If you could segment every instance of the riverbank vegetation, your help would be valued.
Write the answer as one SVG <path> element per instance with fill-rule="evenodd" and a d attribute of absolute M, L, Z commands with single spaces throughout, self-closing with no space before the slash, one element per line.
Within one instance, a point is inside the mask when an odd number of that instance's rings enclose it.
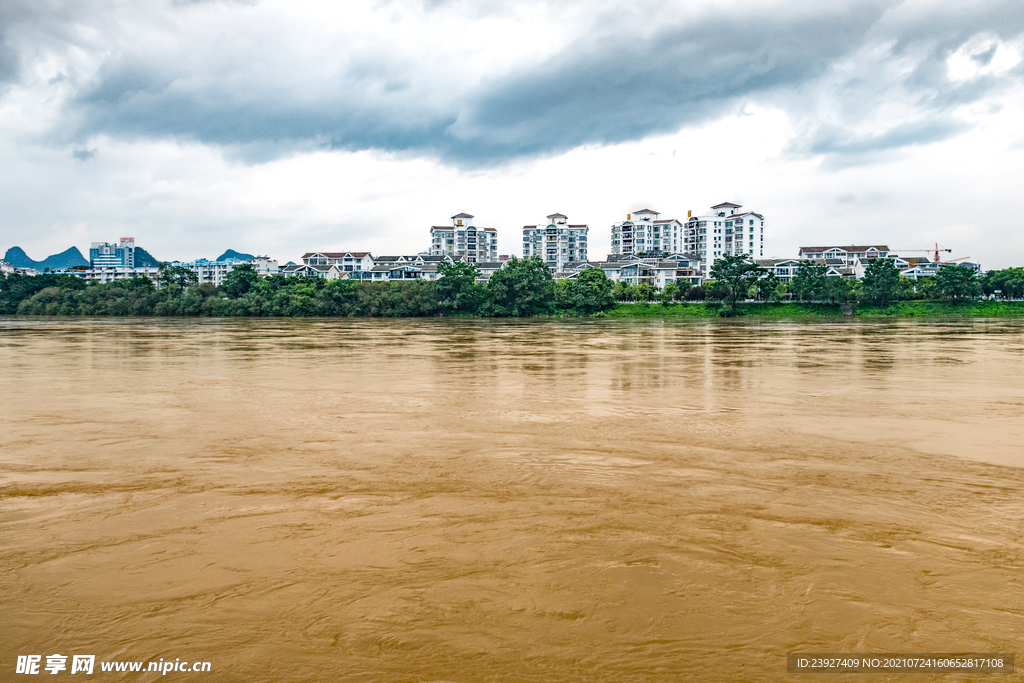
<path fill-rule="evenodd" d="M 982 277 L 966 266 L 945 266 L 935 276 L 914 281 L 901 276 L 889 260 L 872 261 L 863 280 L 826 277 L 824 266 L 804 264 L 788 284 L 740 257 L 727 257 L 714 264 L 713 279 L 696 286 L 613 283 L 598 269 L 587 269 L 573 278 L 555 280 L 541 259 L 513 259 L 485 283 L 479 283 L 472 263 L 443 263 L 439 269 L 443 277 L 435 281 L 417 280 L 390 282 L 273 277 L 261 279 L 249 265 L 236 267 L 221 286 L 197 282 L 194 272 L 182 267 L 163 268 L 156 282 L 144 277 L 100 284 L 65 275 L 9 276 L 0 282 L 0 314 L 112 316 L 204 316 L 405 317 L 448 316 L 525 317 L 543 315 L 578 316 L 706 318 L 737 315 L 776 318 L 838 317 L 846 310 L 860 317 L 1024 317 L 1024 302 L 1010 300 L 1024 297 L 1024 268 L 993 271 Z"/>

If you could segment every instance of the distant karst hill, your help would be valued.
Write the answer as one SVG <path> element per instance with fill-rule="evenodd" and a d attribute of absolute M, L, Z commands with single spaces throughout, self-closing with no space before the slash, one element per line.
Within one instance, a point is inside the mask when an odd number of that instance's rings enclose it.
<path fill-rule="evenodd" d="M 48 268 L 52 270 L 60 270 L 78 266 L 89 266 L 89 262 L 82 254 L 77 247 L 72 247 L 61 253 L 52 255 L 41 261 L 32 260 L 20 247 L 15 246 L 7 250 L 4 259 L 13 266 L 20 268 L 32 268 L 42 271 Z"/>
<path fill-rule="evenodd" d="M 47 268 L 51 270 L 61 270 L 79 266 L 89 267 L 90 263 L 76 247 L 72 247 L 59 254 L 52 255 L 41 261 L 32 260 L 20 247 L 15 246 L 7 250 L 4 260 L 16 267 L 23 268 L 33 268 L 41 272 Z M 159 267 L 159 261 L 141 247 L 135 247 L 134 262 L 136 267 Z"/>
<path fill-rule="evenodd" d="M 232 249 L 228 249 L 215 260 L 222 261 L 231 258 L 239 260 L 251 261 L 255 259 L 254 255 L 238 252 Z"/>

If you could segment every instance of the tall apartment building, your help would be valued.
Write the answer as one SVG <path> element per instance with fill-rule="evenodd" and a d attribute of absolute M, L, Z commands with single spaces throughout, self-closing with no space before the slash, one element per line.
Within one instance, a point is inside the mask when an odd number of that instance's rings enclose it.
<path fill-rule="evenodd" d="M 430 255 L 435 256 L 449 255 L 455 258 L 464 257 L 467 262 L 474 263 L 498 261 L 497 244 L 497 230 L 493 228 L 481 228 L 473 225 L 473 216 L 466 213 L 460 213 L 451 217 L 452 226 L 432 226 Z"/>
<path fill-rule="evenodd" d="M 523 227 L 523 258 L 537 256 L 544 260 L 552 271 L 561 273 L 568 262 L 586 261 L 588 257 L 587 246 L 588 228 L 587 224 L 569 224 L 566 215 L 556 213 L 547 216 L 547 225 L 528 225 Z"/>
<path fill-rule="evenodd" d="M 121 237 L 118 243 L 92 242 L 90 248 L 90 267 L 95 268 L 123 267 L 134 268 L 135 264 L 135 242 L 133 237 Z"/>
<path fill-rule="evenodd" d="M 664 254 L 681 253 L 683 244 L 683 225 L 678 219 L 659 219 L 660 214 L 650 209 L 643 209 L 627 214 L 626 220 L 612 226 L 611 244 L 612 254 L 650 255 L 654 256 Z"/>
<path fill-rule="evenodd" d="M 708 278 L 712 265 L 723 256 L 744 254 L 752 258 L 759 258 L 763 256 L 764 244 L 764 216 L 754 212 L 741 212 L 742 205 L 726 202 L 711 207 L 709 214 L 698 216 L 689 216 L 685 225 L 685 235 L 682 247 L 684 251 L 699 257 L 702 274 Z"/>
<path fill-rule="evenodd" d="M 210 283 L 216 286 L 222 285 L 230 271 L 237 265 L 252 262 L 232 258 L 221 261 L 211 261 L 207 259 L 198 259 L 186 262 L 175 261 L 170 263 L 171 266 L 184 267 L 196 273 L 198 284 Z"/>

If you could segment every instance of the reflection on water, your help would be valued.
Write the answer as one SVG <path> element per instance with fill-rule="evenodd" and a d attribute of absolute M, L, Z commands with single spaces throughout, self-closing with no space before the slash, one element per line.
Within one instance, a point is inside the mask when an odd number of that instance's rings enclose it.
<path fill-rule="evenodd" d="M 17 653 L 96 653 L 99 659 L 209 659 L 217 681 L 339 681 L 780 680 L 788 651 L 1014 651 L 1024 632 L 1024 419 L 1024 325 L 1015 322 L 770 324 L 583 321 L 208 321 L 0 320 L 0 424 L 3 440 L 0 473 L 0 665 L 10 673 Z"/>

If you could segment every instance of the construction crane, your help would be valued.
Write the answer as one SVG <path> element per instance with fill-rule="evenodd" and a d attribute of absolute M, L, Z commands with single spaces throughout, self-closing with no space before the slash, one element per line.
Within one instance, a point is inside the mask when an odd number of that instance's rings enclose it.
<path fill-rule="evenodd" d="M 927 253 L 934 252 L 934 262 L 939 262 L 939 256 L 940 252 L 952 253 L 952 250 L 947 248 L 940 248 L 938 244 L 936 243 L 933 248 L 917 249 L 896 249 L 891 250 L 898 253 L 905 252 L 925 252 Z"/>

